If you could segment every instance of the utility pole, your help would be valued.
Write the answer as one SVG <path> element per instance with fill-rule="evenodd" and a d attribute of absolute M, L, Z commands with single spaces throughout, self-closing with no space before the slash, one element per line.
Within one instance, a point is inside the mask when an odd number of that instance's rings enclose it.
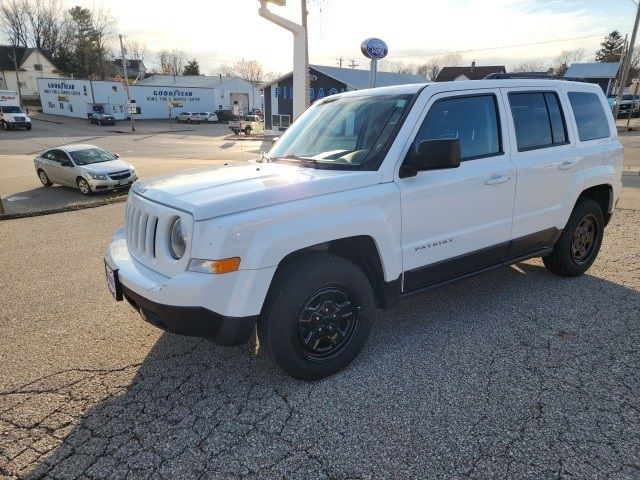
<path fill-rule="evenodd" d="M 351 69 L 355 69 L 358 65 L 355 61 L 355 59 L 350 59 L 350 63 L 348 65 Z"/>
<path fill-rule="evenodd" d="M 309 102 L 308 87 L 308 79 L 309 71 L 307 51 L 307 37 L 305 28 L 301 25 L 273 13 L 267 7 L 267 3 L 271 2 L 281 6 L 285 6 L 286 0 L 260 0 L 260 7 L 258 12 L 260 16 L 274 23 L 291 32 L 294 38 L 293 67 L 293 120 L 297 119 L 304 111 Z M 306 11 L 306 0 L 302 0 L 305 4 L 302 11 Z M 306 17 L 304 21 L 306 25 Z"/>
<path fill-rule="evenodd" d="M 305 86 L 304 92 L 305 104 L 305 111 L 310 105 L 310 86 L 309 63 L 308 34 L 308 17 L 307 0 L 301 0 L 301 23 L 304 33 L 304 46 L 305 58 L 304 62 L 305 66 L 304 78 Z"/>
<path fill-rule="evenodd" d="M 336 58 L 336 59 L 338 67 L 342 68 L 343 64 L 343 57 L 340 57 Z"/>
<path fill-rule="evenodd" d="M 22 104 L 21 87 L 20 85 L 18 67 L 17 61 L 16 46 L 15 44 L 12 44 L 13 50 L 13 60 L 16 78 L 16 81 L 19 99 L 20 101 L 21 106 Z"/>
<path fill-rule="evenodd" d="M 624 61 L 623 69 L 621 79 L 621 86 L 618 92 L 616 100 L 616 105 L 614 111 L 614 119 L 617 119 L 619 112 L 620 104 L 625 87 L 629 71 L 634 48 L 640 19 L 640 3 L 637 9 L 635 21 L 630 43 L 629 43 Z"/>
<path fill-rule="evenodd" d="M 135 133 L 135 127 L 133 115 L 129 109 L 132 107 L 131 97 L 128 78 L 128 74 L 126 64 L 126 49 L 124 48 L 123 37 L 120 33 L 119 38 L 120 43 L 122 60 L 122 64 L 124 75 L 124 79 L 125 87 L 127 92 L 128 104 L 128 113 L 130 118 L 131 124 L 131 131 Z"/>

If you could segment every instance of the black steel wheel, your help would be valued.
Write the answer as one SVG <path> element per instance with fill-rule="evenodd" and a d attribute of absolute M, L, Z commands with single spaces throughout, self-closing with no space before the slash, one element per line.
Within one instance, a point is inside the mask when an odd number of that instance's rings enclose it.
<path fill-rule="evenodd" d="M 339 354 L 352 340 L 357 331 L 358 325 L 358 308 L 345 286 L 338 285 L 330 288 L 325 288 L 314 294 L 301 308 L 298 317 L 297 330 L 299 345 L 304 356 L 311 361 L 322 361 Z"/>
<path fill-rule="evenodd" d="M 588 260 L 596 244 L 597 232 L 597 223 L 594 214 L 588 214 L 581 219 L 575 229 L 572 238 L 571 249 L 573 260 L 578 264 L 582 264 Z"/>
<path fill-rule="evenodd" d="M 316 380 L 337 372 L 345 367 L 356 357 L 366 341 L 371 330 L 374 307 L 373 289 L 366 274 L 354 264 L 343 258 L 325 253 L 313 252 L 287 260 L 279 268 L 273 281 L 258 323 L 258 335 L 260 346 L 268 351 L 271 357 L 288 375 L 303 380 Z"/>
<path fill-rule="evenodd" d="M 543 258 L 543 263 L 548 270 L 560 276 L 571 277 L 583 274 L 592 264 L 596 258 L 602 242 L 604 229 L 604 216 L 601 206 L 591 198 L 580 198 L 577 203 L 566 225 L 551 254 Z"/>

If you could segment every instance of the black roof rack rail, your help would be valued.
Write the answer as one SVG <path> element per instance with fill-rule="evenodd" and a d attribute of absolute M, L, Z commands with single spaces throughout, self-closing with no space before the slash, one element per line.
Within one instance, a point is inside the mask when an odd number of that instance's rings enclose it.
<path fill-rule="evenodd" d="M 556 80 L 573 81 L 586 83 L 586 80 L 584 78 L 572 77 L 567 77 L 547 74 L 545 73 L 493 73 L 488 75 L 484 78 L 485 80 L 492 79 L 504 80 L 505 79 L 543 79 Z"/>

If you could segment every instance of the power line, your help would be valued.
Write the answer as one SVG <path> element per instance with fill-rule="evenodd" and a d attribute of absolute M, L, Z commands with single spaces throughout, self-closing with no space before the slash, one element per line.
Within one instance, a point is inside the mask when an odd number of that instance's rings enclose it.
<path fill-rule="evenodd" d="M 394 57 L 414 57 L 437 56 L 449 53 L 468 53 L 500 49 L 504 49 L 527 46 L 541 45 L 543 44 L 558 43 L 567 41 L 594 38 L 600 38 L 602 34 L 590 35 L 586 36 L 572 37 L 557 39 L 534 42 L 488 47 L 479 48 L 475 49 L 461 50 L 449 52 L 429 53 L 421 53 L 398 55 L 394 55 Z"/>

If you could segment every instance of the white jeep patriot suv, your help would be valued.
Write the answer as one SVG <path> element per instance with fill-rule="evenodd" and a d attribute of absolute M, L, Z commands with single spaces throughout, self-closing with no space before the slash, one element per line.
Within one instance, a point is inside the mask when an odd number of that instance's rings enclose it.
<path fill-rule="evenodd" d="M 126 299 L 150 323 L 171 332 L 207 337 L 226 346 L 248 341 L 257 326 L 258 342 L 287 373 L 299 379 L 317 379 L 341 370 L 358 354 L 370 333 L 374 308 L 387 306 L 394 300 L 471 274 L 541 256 L 548 270 L 567 277 L 583 274 L 595 260 L 621 187 L 622 149 L 607 101 L 599 86 L 579 82 L 542 79 L 499 79 L 410 85 L 356 91 L 330 96 L 315 103 L 284 133 L 266 156 L 266 162 L 170 176 L 135 183 L 126 205 L 126 225 L 115 233 L 105 257 L 107 281 L 116 300 Z"/>

